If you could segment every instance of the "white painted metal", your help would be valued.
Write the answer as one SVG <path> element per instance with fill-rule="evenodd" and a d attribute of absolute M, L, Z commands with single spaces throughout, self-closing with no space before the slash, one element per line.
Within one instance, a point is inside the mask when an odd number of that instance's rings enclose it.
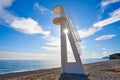
<path fill-rule="evenodd" d="M 54 10 L 56 14 L 57 13 L 58 15 L 58 11 L 60 15 L 57 19 L 63 17 L 61 18 L 65 18 L 66 19 L 63 19 L 67 21 L 62 21 L 59 19 L 59 21 L 52 21 L 56 24 L 57 24 L 59 23 L 61 27 L 60 30 L 61 28 L 61 59 L 62 73 L 68 73 L 81 74 L 85 74 L 84 71 L 80 57 L 81 51 L 81 49 L 79 43 L 79 39 L 78 39 L 79 37 L 77 32 L 76 31 L 74 26 L 73 25 L 71 20 L 65 15 L 64 10 L 61 6 L 57 6 Z M 66 37 L 68 36 L 69 41 L 74 55 L 74 57 L 76 61 L 77 62 L 67 62 L 67 46 Z M 66 35 L 64 31 L 67 27 L 68 31 L 67 35 Z"/>

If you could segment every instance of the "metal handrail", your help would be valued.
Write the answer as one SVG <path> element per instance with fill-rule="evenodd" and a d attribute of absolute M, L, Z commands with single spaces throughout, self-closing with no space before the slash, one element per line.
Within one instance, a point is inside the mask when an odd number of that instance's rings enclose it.
<path fill-rule="evenodd" d="M 82 53 L 81 48 L 79 43 L 80 41 L 79 42 L 80 37 L 78 33 L 76 27 L 75 29 L 75 25 L 74 27 L 71 20 L 68 16 L 67 19 L 67 20 L 71 31 L 73 36 L 74 42 L 75 40 L 75 45 L 79 55 Z"/>

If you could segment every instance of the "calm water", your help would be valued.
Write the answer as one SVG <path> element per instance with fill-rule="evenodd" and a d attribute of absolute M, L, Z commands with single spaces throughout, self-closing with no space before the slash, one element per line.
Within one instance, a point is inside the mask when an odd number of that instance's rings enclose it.
<path fill-rule="evenodd" d="M 51 61 L 39 60 L 0 60 L 0 74 L 8 73 L 15 72 L 24 71 L 31 70 L 44 69 L 53 68 L 60 67 L 60 62 Z M 83 64 L 91 63 L 105 61 L 109 59 L 82 59 Z"/>

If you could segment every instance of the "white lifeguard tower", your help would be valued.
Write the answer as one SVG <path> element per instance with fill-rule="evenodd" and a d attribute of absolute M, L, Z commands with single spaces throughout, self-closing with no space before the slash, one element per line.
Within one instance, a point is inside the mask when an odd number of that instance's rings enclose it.
<path fill-rule="evenodd" d="M 76 30 L 75 26 L 73 26 L 72 20 L 65 14 L 64 9 L 62 6 L 56 6 L 53 10 L 53 11 L 56 16 L 53 20 L 53 23 L 57 25 L 60 25 L 61 37 L 61 61 L 62 73 L 66 73 L 79 74 L 85 74 L 84 71 L 81 60 L 80 56 L 81 54 L 81 50 L 80 46 L 79 42 L 80 44 L 80 39 L 77 31 Z M 75 60 L 75 62 L 68 62 L 67 59 L 67 54 L 70 54 L 68 53 L 67 52 L 67 45 L 66 38 L 67 36 L 70 43 L 73 53 Z M 68 32 L 66 34 L 65 31 L 67 28 Z"/>

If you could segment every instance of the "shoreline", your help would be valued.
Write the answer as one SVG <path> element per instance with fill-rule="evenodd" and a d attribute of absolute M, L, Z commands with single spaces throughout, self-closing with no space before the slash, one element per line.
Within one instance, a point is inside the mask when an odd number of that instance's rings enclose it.
<path fill-rule="evenodd" d="M 3 75 L 13 73 L 23 72 L 30 71 L 43 70 L 49 69 L 60 68 L 59 65 L 58 67 L 48 68 L 35 69 L 22 70 L 14 71 L 2 73 L 0 73 L 0 75 Z M 84 65 L 89 64 L 102 62 L 110 60 L 108 59 L 103 60 L 102 58 L 96 58 L 98 59 L 102 59 L 103 61 L 90 62 L 84 63 L 82 64 Z M 14 61 L 13 59 L 12 61 Z"/>
<path fill-rule="evenodd" d="M 114 80 L 120 80 L 120 60 L 110 60 L 108 61 L 98 62 L 85 64 L 83 65 L 86 75 L 88 75 L 88 78 L 91 80 L 95 79 L 94 80 L 100 79 L 104 80 L 104 77 L 106 80 L 106 78 L 110 80 L 112 80 L 114 77 Z M 34 70 L 19 72 L 10 73 L 4 74 L 0 74 L 0 80 L 38 80 L 36 79 L 41 80 L 59 80 L 61 70 L 60 66 L 59 68 L 46 69 Z"/>
<path fill-rule="evenodd" d="M 3 75 L 12 74 L 16 73 L 14 74 L 18 73 L 31 72 L 42 70 L 48 70 L 53 69 L 53 70 L 61 67 L 55 67 L 57 68 L 53 68 L 43 69 L 38 69 L 26 70 L 22 70 L 16 71 L 5 73 L 1 73 L 0 75 Z"/>

